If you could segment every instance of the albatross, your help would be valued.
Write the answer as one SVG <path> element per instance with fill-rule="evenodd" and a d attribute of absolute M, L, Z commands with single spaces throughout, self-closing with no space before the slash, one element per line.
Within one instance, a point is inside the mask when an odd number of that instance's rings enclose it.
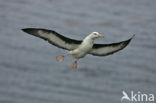
<path fill-rule="evenodd" d="M 94 40 L 98 38 L 103 38 L 105 37 L 101 34 L 97 32 L 93 32 L 87 36 L 82 40 L 76 40 L 69 38 L 66 37 L 60 34 L 55 31 L 46 29 L 38 28 L 24 28 L 23 31 L 34 36 L 41 38 L 47 41 L 51 44 L 59 48 L 60 48 L 64 49 L 68 51 L 67 53 L 62 55 L 56 56 L 56 61 L 61 62 L 63 61 L 65 56 L 67 55 L 71 55 L 75 60 L 71 65 L 71 66 L 73 69 L 77 68 L 77 61 L 81 58 L 85 57 L 88 53 L 89 54 L 96 56 L 106 56 L 114 53 L 121 50 L 127 46 L 130 42 L 134 36 L 134 35 L 129 39 L 124 41 L 108 44 L 98 44 L 94 43 Z"/>

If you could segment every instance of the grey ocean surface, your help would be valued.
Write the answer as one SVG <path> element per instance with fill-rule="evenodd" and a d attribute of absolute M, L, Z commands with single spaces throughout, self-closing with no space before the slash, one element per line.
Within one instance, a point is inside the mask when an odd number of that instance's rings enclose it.
<path fill-rule="evenodd" d="M 129 95 L 131 91 L 149 94 L 151 93 L 156 95 L 156 0 L 0 0 L 0 103 L 121 103 L 122 91 L 126 91 Z M 43 40 L 27 34 L 21 31 L 22 28 L 26 28 L 29 27 L 34 27 L 51 29 L 57 31 L 63 35 L 71 38 L 82 39 L 90 33 L 94 31 L 104 34 L 105 38 L 94 41 L 97 43 L 108 43 L 117 42 L 128 39 L 134 34 L 137 34 L 131 42 L 124 50 L 109 56 L 103 57 L 96 57 L 89 55 L 79 61 L 77 70 L 72 70 L 70 66 L 74 59 L 70 57 L 66 57 L 62 63 L 57 63 L 55 59 L 56 56 L 66 52 L 66 51 L 59 49 Z"/>

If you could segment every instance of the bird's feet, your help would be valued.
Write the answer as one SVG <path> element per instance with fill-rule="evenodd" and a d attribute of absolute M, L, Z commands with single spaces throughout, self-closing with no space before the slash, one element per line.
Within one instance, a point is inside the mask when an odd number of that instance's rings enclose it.
<path fill-rule="evenodd" d="M 76 69 L 77 67 L 77 61 L 74 61 L 71 65 L 72 69 Z"/>
<path fill-rule="evenodd" d="M 56 56 L 56 61 L 58 62 L 62 62 L 64 60 L 64 56 L 62 55 L 58 55 L 60 56 Z"/>

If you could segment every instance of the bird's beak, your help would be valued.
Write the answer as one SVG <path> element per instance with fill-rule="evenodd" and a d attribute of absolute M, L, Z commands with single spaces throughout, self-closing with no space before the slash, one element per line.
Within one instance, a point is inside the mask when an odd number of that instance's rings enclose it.
<path fill-rule="evenodd" d="M 105 37 L 101 34 L 98 34 L 99 39 L 100 38 L 104 38 Z"/>

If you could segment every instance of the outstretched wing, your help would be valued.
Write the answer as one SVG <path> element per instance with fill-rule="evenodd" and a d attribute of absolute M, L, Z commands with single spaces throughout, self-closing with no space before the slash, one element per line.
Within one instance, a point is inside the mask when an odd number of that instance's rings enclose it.
<path fill-rule="evenodd" d="M 106 56 L 114 53 L 120 50 L 121 50 L 127 46 L 130 42 L 134 36 L 133 34 L 133 37 L 132 37 L 129 39 L 121 42 L 109 44 L 94 44 L 92 49 L 90 53 L 88 54 L 91 54 L 95 56 Z"/>
<path fill-rule="evenodd" d="M 43 39 L 48 41 L 50 43 L 60 48 L 68 50 L 72 50 L 76 48 L 80 45 L 82 41 L 78 40 L 71 39 L 61 35 L 58 33 L 52 30 L 43 29 L 39 28 L 26 28 L 21 30 L 23 30 L 23 31 L 27 33 Z"/>

